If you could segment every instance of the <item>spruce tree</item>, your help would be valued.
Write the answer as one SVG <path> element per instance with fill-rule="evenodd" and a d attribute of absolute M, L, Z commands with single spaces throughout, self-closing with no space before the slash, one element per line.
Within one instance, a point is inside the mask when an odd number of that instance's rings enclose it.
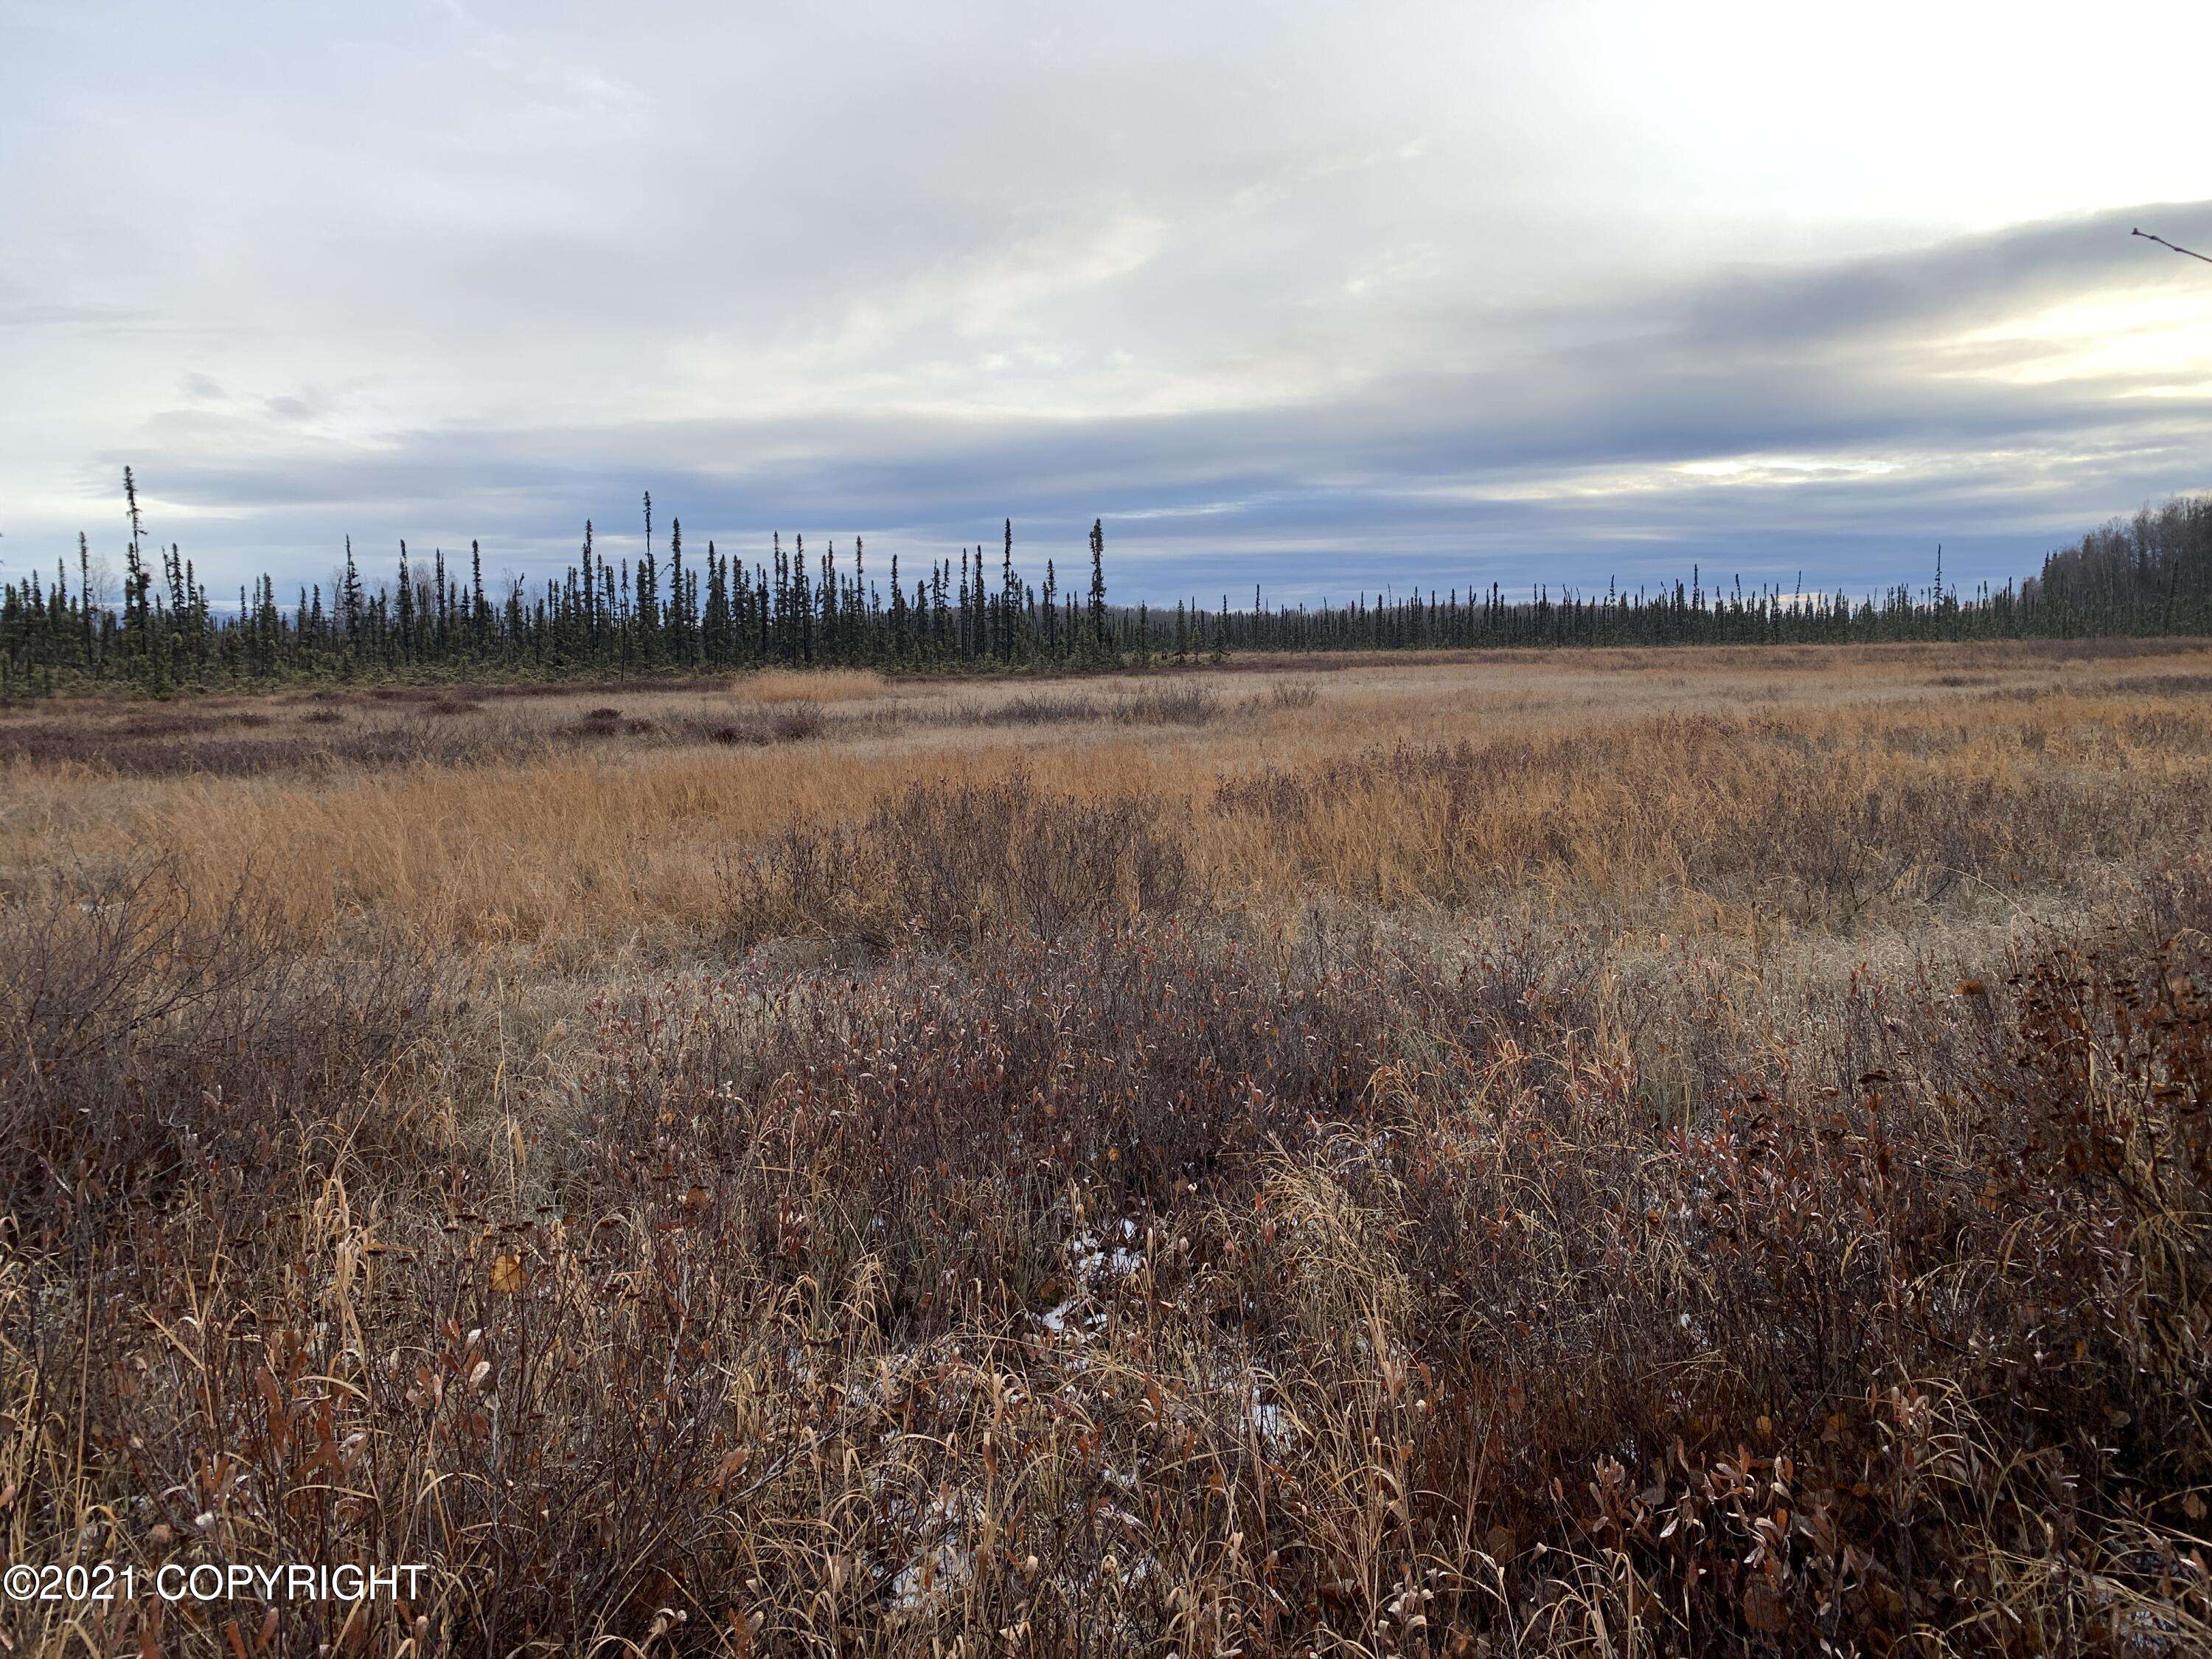
<path fill-rule="evenodd" d="M 95 656 L 92 611 L 92 590 L 89 572 L 88 540 L 84 532 L 79 532 L 80 567 L 80 609 L 82 616 L 82 639 L 84 666 L 88 674 L 95 670 Z"/>
<path fill-rule="evenodd" d="M 1104 543 L 1103 520 L 1095 520 L 1090 535 L 1091 575 L 1089 600 L 1093 650 L 1100 656 L 1107 655 L 1106 590 L 1103 563 Z"/>
<path fill-rule="evenodd" d="M 399 651 L 403 660 L 414 654 L 416 615 L 416 596 L 410 568 L 406 542 L 401 539 L 396 606 Z"/>

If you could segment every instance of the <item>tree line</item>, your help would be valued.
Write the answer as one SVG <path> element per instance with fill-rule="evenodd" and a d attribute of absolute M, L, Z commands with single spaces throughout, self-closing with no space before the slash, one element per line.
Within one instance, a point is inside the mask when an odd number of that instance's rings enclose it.
<path fill-rule="evenodd" d="M 908 580 L 896 558 L 872 574 L 859 537 L 842 561 L 833 542 L 810 556 L 804 538 L 774 536 L 766 556 L 750 565 L 711 542 L 688 555 L 679 520 L 656 536 L 650 494 L 643 497 L 644 544 L 636 559 L 606 557 L 587 521 L 578 559 L 557 575 L 487 589 L 478 544 L 462 559 L 400 547 L 393 577 L 368 582 L 349 541 L 331 585 L 300 584 L 287 604 L 264 574 L 219 608 L 178 546 L 148 547 L 134 474 L 125 469 L 129 534 L 119 594 L 103 592 L 88 538 L 79 535 L 75 583 L 67 562 L 0 586 L 0 685 L 14 695 L 52 690 L 78 681 L 132 683 L 146 690 L 259 680 L 483 674 L 644 675 L 782 665 L 864 665 L 912 671 L 1076 667 L 1257 651 L 1861 641 L 2212 633 L 2212 495 L 2185 497 L 2103 526 L 2046 558 L 2039 577 L 1964 594 L 1942 582 L 1939 549 L 1933 582 L 1867 597 L 1706 584 L 1700 569 L 1668 588 L 1506 594 L 1499 586 L 1360 595 L 1343 605 L 1266 606 L 1257 586 L 1249 607 L 1108 603 L 1103 522 L 1091 527 L 1087 586 L 1063 586 L 1053 559 L 1036 581 L 1016 568 L 1012 523 L 1006 521 L 995 574 L 979 544 Z"/>

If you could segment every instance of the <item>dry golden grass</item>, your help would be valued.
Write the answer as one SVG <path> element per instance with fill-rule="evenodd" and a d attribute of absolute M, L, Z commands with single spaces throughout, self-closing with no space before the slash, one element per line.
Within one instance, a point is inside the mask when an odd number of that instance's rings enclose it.
<path fill-rule="evenodd" d="M 786 685 L 823 683 L 822 696 L 873 697 L 867 724 L 763 746 L 724 746 L 706 735 L 731 695 L 715 689 L 497 699 L 435 719 L 450 759 L 298 774 L 103 778 L 95 771 L 14 763 L 0 817 L 0 879 L 33 884 L 62 848 L 71 860 L 112 864 L 158 847 L 210 888 L 247 869 L 301 939 L 326 945 L 370 917 L 434 950 L 522 944 L 574 962 L 626 945 L 677 958 L 724 937 L 726 870 L 795 824 L 859 822 L 888 798 L 931 780 L 986 783 L 1020 767 L 1039 788 L 1088 801 L 1133 797 L 1163 805 L 1206 892 L 1218 903 L 1292 903 L 1321 891 L 1399 907 L 1543 891 L 1563 902 L 1688 896 L 1725 913 L 1794 884 L 1790 919 L 1832 921 L 1887 892 L 1814 893 L 1824 878 L 1805 866 L 1858 812 L 1892 813 L 1898 854 L 1927 884 L 1960 880 L 2026 895 L 2090 881 L 2117 846 L 2145 856 L 2191 844 L 2207 748 L 2206 653 L 2188 647 L 2123 659 L 1977 647 L 1974 686 L 1936 685 L 1931 647 L 1793 652 L 1778 665 L 1746 651 L 1572 653 L 1496 663 L 1364 662 L 1334 672 L 1222 675 L 1218 716 L 1198 726 L 1137 728 L 1107 718 L 995 724 L 994 708 L 1058 694 L 1016 686 L 881 685 L 869 674 L 756 676 L 762 701 L 789 706 Z M 641 727 L 549 750 L 543 740 L 602 707 Z M 1146 690 L 1143 678 L 1079 682 L 1068 692 L 1107 704 Z M 1295 810 L 1266 811 L 1254 779 L 1307 780 Z M 1343 764 L 1382 741 L 1403 752 L 1400 764 Z M 1311 687 L 1311 707 L 1278 707 L 1274 685 Z M 210 735 L 167 740 L 179 768 Z M 1917 812 L 1945 840 L 1909 846 Z M 1224 781 L 1246 811 L 1217 803 Z"/>
<path fill-rule="evenodd" d="M 735 678 L 730 684 L 731 693 L 741 701 L 772 705 L 805 701 L 828 702 L 863 700 L 880 695 L 886 685 L 883 676 L 871 671 L 840 669 L 810 672 L 767 671 Z"/>
<path fill-rule="evenodd" d="M 721 683 L 0 710 L 0 1547 L 10 1562 L 425 1561 L 432 1586 L 410 1607 L 14 1607 L 3 1630 L 21 1651 L 1311 1654 L 2204 1651 L 2212 1627 L 2201 1516 L 2211 1483 L 2212 652 L 2119 644 L 1344 659 L 1012 684 L 782 675 Z"/>

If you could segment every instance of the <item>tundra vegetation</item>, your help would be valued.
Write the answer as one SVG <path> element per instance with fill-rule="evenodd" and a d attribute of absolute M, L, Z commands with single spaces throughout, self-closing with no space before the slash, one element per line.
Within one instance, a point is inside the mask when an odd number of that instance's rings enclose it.
<path fill-rule="evenodd" d="M 1223 669 L 991 681 L 890 679 L 866 668 L 556 685 L 289 687 L 174 701 L 65 699 L 0 710 L 0 1549 L 12 1563 L 428 1563 L 411 1600 L 326 1603 L 17 1602 L 0 1612 L 16 1653 L 1485 1654 L 2203 1652 L 2212 1639 L 2205 1535 L 2212 1306 L 2212 648 L 2184 640 L 1238 656 Z"/>

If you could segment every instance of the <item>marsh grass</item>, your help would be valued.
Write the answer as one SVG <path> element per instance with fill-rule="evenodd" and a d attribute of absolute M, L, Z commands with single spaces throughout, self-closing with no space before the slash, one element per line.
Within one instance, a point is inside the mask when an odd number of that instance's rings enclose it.
<path fill-rule="evenodd" d="M 1203 726 L 1217 720 L 1224 712 L 1223 702 L 1212 687 L 1195 681 L 1185 681 L 1164 687 L 1140 685 L 1115 696 L 1022 693 L 987 704 L 971 705 L 952 712 L 955 721 L 987 726 L 1045 726 L 1075 723 L 1100 723 L 1136 726 Z"/>
<path fill-rule="evenodd" d="M 1161 831 L 1157 805 L 1136 797 L 1091 801 L 1040 792 L 1022 770 L 988 784 L 917 785 L 884 802 L 860 825 L 794 825 L 759 854 L 731 866 L 727 881 L 731 925 L 739 937 L 752 939 L 811 932 L 879 943 L 902 936 L 934 941 L 982 943 L 1019 933 L 1054 939 L 1073 928 L 1107 929 L 1178 909 L 1189 896 L 1189 865 L 1181 844 Z"/>
<path fill-rule="evenodd" d="M 2035 653 L 1975 663 L 1989 690 L 1928 687 L 1929 658 L 1838 693 L 1821 657 L 1775 675 L 1776 704 L 1744 714 L 1741 664 L 1670 653 L 1662 686 L 1620 668 L 1331 677 L 1321 697 L 1190 723 L 939 722 L 927 690 L 902 724 L 829 705 L 805 740 L 727 746 L 682 728 L 731 709 L 635 692 L 503 701 L 436 720 L 349 703 L 343 734 L 413 723 L 470 738 L 465 761 L 136 774 L 17 760 L 0 814 L 0 1542 L 10 1560 L 428 1562 L 427 1594 L 410 1604 L 13 1608 L 19 1651 L 344 1652 L 1432 1654 L 2202 1651 L 2212 1636 L 2203 1534 L 2212 1273 L 2212 874 L 2201 839 L 2209 720 L 2197 689 L 2112 690 L 2112 653 L 2057 671 Z M 615 731 L 501 755 L 486 738 L 580 722 Z M 196 752 L 264 734 L 213 726 L 177 738 Z"/>

